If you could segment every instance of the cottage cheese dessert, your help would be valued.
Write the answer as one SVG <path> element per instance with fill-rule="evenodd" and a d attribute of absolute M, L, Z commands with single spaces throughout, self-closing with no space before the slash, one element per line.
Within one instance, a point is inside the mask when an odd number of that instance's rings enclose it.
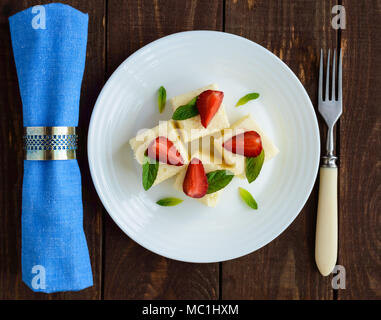
<path fill-rule="evenodd" d="M 215 161 L 214 157 L 210 154 L 204 151 L 200 151 L 193 153 L 191 159 L 197 159 L 201 160 L 203 166 L 206 174 L 207 173 L 217 170 L 226 170 L 226 166 L 225 166 L 218 161 Z M 223 191 L 222 189 L 213 193 L 207 194 L 200 198 L 198 198 L 199 201 L 207 206 L 211 207 L 215 207 L 217 204 L 220 196 Z M 174 185 L 175 189 L 180 191 L 184 191 L 184 187 L 183 185 L 185 176 L 187 171 L 188 165 L 185 165 L 183 169 L 179 173 L 176 178 Z"/>
<path fill-rule="evenodd" d="M 184 120 L 176 120 L 176 125 L 180 132 L 182 140 L 186 143 L 191 141 L 220 131 L 225 128 L 229 128 L 229 121 L 226 114 L 223 104 L 221 104 L 218 108 L 217 112 L 212 116 L 210 121 L 205 127 L 202 123 L 202 120 L 200 115 L 195 116 Z M 174 111 L 176 111 L 179 107 L 187 104 L 193 99 L 198 96 L 202 93 L 209 90 L 216 91 L 218 90 L 218 86 L 216 84 L 212 84 L 182 95 L 177 96 L 169 100 Z"/>
<path fill-rule="evenodd" d="M 250 115 L 245 116 L 230 126 L 223 104 L 224 92 L 218 90 L 217 85 L 213 84 L 170 99 L 173 110 L 172 120 L 162 121 L 155 128 L 141 131 L 129 141 L 136 160 L 142 165 L 142 180 L 143 188 L 147 190 L 165 180 L 175 176 L 174 188 L 181 192 L 188 197 L 196 199 L 209 207 L 215 207 L 224 189 L 232 180 L 234 176 L 247 179 L 249 183 L 255 181 L 261 171 L 263 163 L 275 157 L 279 151 L 272 141 L 267 137 L 259 126 Z M 182 199 L 168 197 L 157 201 L 158 205 L 172 206 L 181 203 Z M 258 207 L 254 199 L 250 194 L 251 200 L 246 195 L 241 197 L 253 210 Z M 161 110 L 160 105 L 165 106 L 165 94 L 163 100 L 159 100 L 159 112 Z M 260 96 L 254 93 L 249 95 Z"/>
<path fill-rule="evenodd" d="M 155 150 L 159 150 L 162 146 L 166 147 L 167 146 L 171 147 L 169 153 L 165 150 L 162 150 L 161 155 L 162 161 L 159 161 L 159 168 L 153 186 L 156 185 L 180 172 L 188 161 L 188 155 L 185 147 L 181 140 L 178 132 L 175 127 L 173 120 L 161 121 L 158 126 L 152 129 L 144 130 L 143 132 L 139 132 L 137 136 L 133 138 L 129 141 L 131 147 L 134 153 L 135 158 L 140 164 L 144 163 L 145 154 L 154 158 L 155 156 Z M 152 154 L 147 154 L 147 151 L 150 146 L 153 148 Z"/>
<path fill-rule="evenodd" d="M 270 160 L 276 156 L 279 152 L 278 148 L 275 145 L 264 133 L 263 131 L 251 116 L 252 115 L 247 115 L 242 118 L 234 123 L 230 128 L 223 130 L 221 134 L 215 136 L 214 141 L 215 148 L 221 153 L 226 164 L 230 166 L 229 169 L 236 175 L 242 178 L 246 177 L 245 176 L 245 156 L 230 151 L 224 147 L 224 143 L 228 142 L 232 137 L 237 136 L 242 136 L 245 132 L 254 131 L 258 133 L 260 137 L 262 144 L 264 152 L 265 158 L 265 162 Z"/>

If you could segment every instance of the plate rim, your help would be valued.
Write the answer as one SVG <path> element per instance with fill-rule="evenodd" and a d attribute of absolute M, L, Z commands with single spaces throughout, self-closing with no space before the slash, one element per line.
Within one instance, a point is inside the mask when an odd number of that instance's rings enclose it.
<path fill-rule="evenodd" d="M 305 88 L 299 79 L 289 66 L 271 51 L 257 43 L 251 40 L 241 36 L 227 32 L 211 30 L 189 30 L 170 34 L 152 41 L 140 48 L 130 55 L 116 68 L 103 86 L 98 96 L 93 108 L 90 119 L 87 137 L 87 156 L 91 178 L 99 199 L 109 215 L 119 228 L 132 240 L 144 248 L 154 253 L 173 260 L 190 263 L 214 263 L 227 261 L 243 257 L 256 251 L 269 244 L 278 237 L 292 224 L 303 209 L 309 198 L 314 187 L 319 169 L 321 147 L 320 138 L 320 132 L 316 113 L 312 102 Z M 111 211 L 105 198 L 105 194 L 101 191 L 98 180 L 95 174 L 94 164 L 90 161 L 91 157 L 92 135 L 94 125 L 94 121 L 97 111 L 100 107 L 100 101 L 113 80 L 119 72 L 127 63 L 144 50 L 166 39 L 180 37 L 185 34 L 201 34 L 205 34 L 209 33 L 216 34 L 237 39 L 248 43 L 257 47 L 271 55 L 283 66 L 294 79 L 307 101 L 309 106 L 308 110 L 311 112 L 314 124 L 313 129 L 316 134 L 316 146 L 317 146 L 313 177 L 307 189 L 308 195 L 295 212 L 290 219 L 288 223 L 283 226 L 279 232 L 275 232 L 268 242 L 246 253 L 235 255 L 230 255 L 226 258 L 217 260 L 215 259 L 182 259 L 178 257 L 174 257 L 155 249 L 148 245 L 142 244 L 140 240 L 135 239 L 121 224 Z"/>

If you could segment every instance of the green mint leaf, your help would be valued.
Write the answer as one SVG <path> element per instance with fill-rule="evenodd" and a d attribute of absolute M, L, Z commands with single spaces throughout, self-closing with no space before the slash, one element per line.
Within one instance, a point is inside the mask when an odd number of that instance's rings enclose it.
<path fill-rule="evenodd" d="M 251 194 L 250 193 L 250 192 L 243 188 L 239 187 L 239 193 L 241 197 L 247 205 L 251 207 L 251 208 L 255 210 L 258 209 L 258 206 L 255 200 Z"/>
<path fill-rule="evenodd" d="M 254 100 L 258 98 L 259 97 L 259 93 L 250 93 L 246 95 L 239 99 L 240 100 L 236 103 L 236 107 L 240 106 L 245 104 L 251 100 Z"/>
<path fill-rule="evenodd" d="M 146 156 L 145 155 L 144 160 L 142 167 L 143 169 L 142 178 L 143 186 L 146 191 L 152 186 L 157 176 L 158 171 L 159 167 L 159 162 L 156 161 L 154 162 Z"/>
<path fill-rule="evenodd" d="M 164 111 L 166 102 L 166 90 L 162 85 L 158 90 L 158 108 L 160 113 L 162 113 Z"/>
<path fill-rule="evenodd" d="M 208 185 L 207 195 L 208 194 L 213 193 L 220 190 L 228 185 L 231 181 L 233 179 L 234 175 L 233 173 L 227 170 L 218 170 L 207 173 Z"/>
<path fill-rule="evenodd" d="M 197 96 L 194 98 L 189 102 L 185 105 L 178 107 L 173 114 L 172 119 L 175 120 L 184 120 L 198 115 L 199 113 L 197 108 L 196 103 L 198 96 Z"/>
<path fill-rule="evenodd" d="M 156 203 L 161 206 L 175 206 L 183 202 L 183 201 L 184 200 L 173 197 L 166 197 L 168 198 L 164 198 L 157 201 Z"/>
<path fill-rule="evenodd" d="M 247 179 L 249 183 L 252 183 L 258 176 L 260 172 L 264 162 L 264 150 L 262 149 L 261 153 L 256 157 L 246 157 L 245 170 Z"/>

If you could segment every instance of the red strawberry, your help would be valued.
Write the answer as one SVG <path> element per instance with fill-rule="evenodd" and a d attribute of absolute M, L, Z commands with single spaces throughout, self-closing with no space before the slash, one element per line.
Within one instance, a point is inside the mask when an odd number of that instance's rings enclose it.
<path fill-rule="evenodd" d="M 200 198 L 204 196 L 207 192 L 208 188 L 208 180 L 202 162 L 198 158 L 193 158 L 188 166 L 186 174 L 183 183 L 183 189 L 184 193 L 190 197 L 195 198 Z"/>
<path fill-rule="evenodd" d="M 200 115 L 202 125 L 206 128 L 217 112 L 222 102 L 224 95 L 225 94 L 221 91 L 208 90 L 203 92 L 198 96 L 196 104 L 198 110 Z"/>
<path fill-rule="evenodd" d="M 177 150 L 172 141 L 163 136 L 159 136 L 148 145 L 147 154 L 150 158 L 170 165 L 181 166 L 185 163 L 179 151 Z"/>
<path fill-rule="evenodd" d="M 247 157 L 256 157 L 261 153 L 262 149 L 262 144 L 260 135 L 255 131 L 249 131 L 242 133 L 235 136 L 223 143 L 223 147 L 233 153 L 243 155 Z"/>

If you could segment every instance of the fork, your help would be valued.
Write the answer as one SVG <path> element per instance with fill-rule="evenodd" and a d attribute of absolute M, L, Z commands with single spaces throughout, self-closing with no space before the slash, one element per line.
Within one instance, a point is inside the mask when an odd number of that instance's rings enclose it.
<path fill-rule="evenodd" d="M 334 154 L 334 145 L 333 128 L 342 113 L 342 54 L 341 49 L 339 54 L 338 77 L 338 91 L 336 96 L 336 48 L 334 51 L 332 65 L 331 100 L 329 96 L 330 80 L 330 58 L 331 50 L 328 50 L 326 73 L 325 98 L 323 96 L 323 76 L 324 52 L 321 48 L 318 96 L 318 109 L 325 121 L 328 127 L 326 149 L 326 153 L 322 158 L 320 170 L 319 197 L 318 204 L 316 230 L 315 251 L 315 260 L 320 273 L 324 276 L 329 275 L 334 269 L 337 259 L 338 237 L 338 218 L 337 185 L 338 174 L 337 163 L 337 158 Z"/>

